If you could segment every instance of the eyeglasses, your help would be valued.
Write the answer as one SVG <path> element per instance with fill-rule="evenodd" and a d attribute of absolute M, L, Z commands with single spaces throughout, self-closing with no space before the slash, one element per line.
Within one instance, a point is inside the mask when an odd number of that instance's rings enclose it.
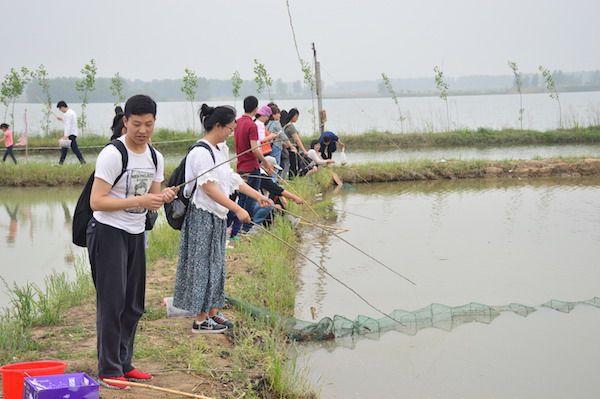
<path fill-rule="evenodd" d="M 230 130 L 230 132 L 233 132 L 236 126 L 236 124 L 234 123 L 231 125 L 226 125 L 224 126 Z"/>

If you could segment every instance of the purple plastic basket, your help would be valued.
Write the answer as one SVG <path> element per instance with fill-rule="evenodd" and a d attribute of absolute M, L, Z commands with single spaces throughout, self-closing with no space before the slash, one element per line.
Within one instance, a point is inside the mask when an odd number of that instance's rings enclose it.
<path fill-rule="evenodd" d="M 23 399 L 99 399 L 99 384 L 85 373 L 76 373 L 72 374 L 66 374 L 25 378 L 24 384 Z"/>

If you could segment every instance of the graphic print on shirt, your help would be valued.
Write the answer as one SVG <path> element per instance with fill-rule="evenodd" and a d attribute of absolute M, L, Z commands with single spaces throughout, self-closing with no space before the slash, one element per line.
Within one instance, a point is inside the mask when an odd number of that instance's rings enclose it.
<path fill-rule="evenodd" d="M 126 191 L 126 198 L 137 196 L 142 196 L 148 193 L 152 184 L 155 175 L 153 170 L 142 169 L 127 170 Z M 147 210 L 142 207 L 134 207 L 132 208 L 125 209 L 126 212 L 133 213 L 143 213 Z"/>

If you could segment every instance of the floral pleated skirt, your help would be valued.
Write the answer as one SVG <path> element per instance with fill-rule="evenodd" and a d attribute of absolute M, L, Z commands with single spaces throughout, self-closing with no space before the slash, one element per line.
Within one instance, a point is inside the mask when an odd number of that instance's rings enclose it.
<path fill-rule="evenodd" d="M 207 211 L 197 208 L 191 201 L 181 231 L 179 258 L 176 277 L 173 306 L 195 313 L 206 312 L 213 308 L 222 308 L 224 304 L 226 226 L 226 221 Z"/>

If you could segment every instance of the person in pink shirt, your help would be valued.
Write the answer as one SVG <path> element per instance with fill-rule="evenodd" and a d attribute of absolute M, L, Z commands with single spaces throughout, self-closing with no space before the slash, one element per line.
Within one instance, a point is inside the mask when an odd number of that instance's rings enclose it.
<path fill-rule="evenodd" d="M 2 138 L 0 138 L 0 142 L 4 141 L 5 147 L 5 152 L 3 158 L 3 162 L 5 162 L 7 157 L 10 156 L 15 164 L 17 164 L 17 162 L 13 152 L 14 142 L 13 136 L 13 132 L 9 129 L 9 125 L 3 122 L 0 126 L 0 130 L 2 130 L 3 134 Z"/>

